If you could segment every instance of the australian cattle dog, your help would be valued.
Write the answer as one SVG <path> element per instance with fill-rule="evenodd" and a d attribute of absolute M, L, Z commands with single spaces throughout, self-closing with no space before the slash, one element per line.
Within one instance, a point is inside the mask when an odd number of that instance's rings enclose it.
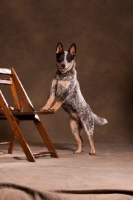
<path fill-rule="evenodd" d="M 97 115 L 92 112 L 90 107 L 86 102 L 83 96 L 82 95 L 80 88 L 79 83 L 77 80 L 77 73 L 75 69 L 76 64 L 74 59 L 76 54 L 76 45 L 73 43 L 70 47 L 68 51 L 64 51 L 63 49 L 63 45 L 59 42 L 56 47 L 56 61 L 57 71 L 53 79 L 49 96 L 46 104 L 40 111 L 51 110 L 57 111 L 55 110 L 59 109 L 61 105 L 65 111 L 69 114 L 70 120 L 70 124 L 71 130 L 76 140 L 78 145 L 78 149 L 74 152 L 77 153 L 81 153 L 82 147 L 82 145 L 81 130 L 84 129 L 87 135 L 89 141 L 90 147 L 90 155 L 95 155 L 95 149 L 93 139 L 94 123 L 101 125 L 108 123 L 106 119 L 98 117 Z M 55 96 L 57 99 L 54 105 L 52 107 L 52 103 L 54 102 Z"/>

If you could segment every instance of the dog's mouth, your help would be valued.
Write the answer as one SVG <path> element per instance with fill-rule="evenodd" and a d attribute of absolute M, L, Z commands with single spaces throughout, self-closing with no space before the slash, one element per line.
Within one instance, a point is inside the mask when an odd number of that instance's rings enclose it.
<path fill-rule="evenodd" d="M 73 62 L 69 63 L 68 65 L 62 64 L 61 64 L 57 62 L 57 64 L 56 62 L 58 70 L 62 73 L 65 73 L 71 69 L 73 65 Z"/>
<path fill-rule="evenodd" d="M 64 73 L 66 72 L 68 68 L 60 68 L 60 70 L 63 74 Z"/>

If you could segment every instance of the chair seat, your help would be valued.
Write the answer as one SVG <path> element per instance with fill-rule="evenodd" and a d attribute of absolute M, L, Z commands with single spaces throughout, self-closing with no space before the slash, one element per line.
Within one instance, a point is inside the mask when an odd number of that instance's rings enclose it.
<path fill-rule="evenodd" d="M 22 120 L 33 120 L 36 114 L 38 115 L 43 114 L 54 114 L 54 111 L 42 111 L 44 112 L 38 111 L 29 112 L 25 111 L 23 112 L 17 111 L 12 111 L 13 114 L 17 119 Z M 7 118 L 2 110 L 0 113 L 0 119 L 2 120 L 6 120 Z"/>

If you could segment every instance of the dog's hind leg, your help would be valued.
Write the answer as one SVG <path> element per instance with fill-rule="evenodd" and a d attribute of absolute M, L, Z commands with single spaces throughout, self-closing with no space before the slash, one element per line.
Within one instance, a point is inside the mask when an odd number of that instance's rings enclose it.
<path fill-rule="evenodd" d="M 83 141 L 80 135 L 81 129 L 82 129 L 81 125 L 78 120 L 74 119 L 75 118 L 70 117 L 70 124 L 71 130 L 76 140 L 78 145 L 78 149 L 74 152 L 76 154 L 81 153 L 82 147 L 82 143 Z"/>
<path fill-rule="evenodd" d="M 86 126 L 86 124 L 82 119 L 81 121 L 85 131 L 87 133 L 88 141 L 89 139 L 90 149 L 90 153 L 88 154 L 93 155 L 95 155 L 96 151 L 95 150 L 93 139 L 94 124 L 94 123 L 91 122 L 88 126 L 88 122 Z"/>
<path fill-rule="evenodd" d="M 90 142 L 90 147 L 91 149 L 89 154 L 91 155 L 95 155 L 96 151 L 95 150 L 93 139 L 93 137 L 92 136 L 88 134 L 87 137 L 88 135 L 89 144 Z"/>

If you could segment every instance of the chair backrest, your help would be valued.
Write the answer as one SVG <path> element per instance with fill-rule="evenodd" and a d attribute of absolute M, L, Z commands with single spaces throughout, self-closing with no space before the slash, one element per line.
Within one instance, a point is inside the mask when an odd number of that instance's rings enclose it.
<path fill-rule="evenodd" d="M 28 111 L 35 111 L 35 110 L 26 92 L 15 71 L 13 68 L 8 69 L 4 68 L 0 68 L 0 73 L 2 77 L 0 79 L 0 84 L 5 85 L 9 85 L 11 90 L 12 95 L 14 102 L 14 107 L 11 109 L 21 111 L 26 107 Z"/>
<path fill-rule="evenodd" d="M 14 105 L 13 109 L 16 110 L 21 110 L 19 101 L 15 86 L 13 81 L 11 69 L 1 68 L 0 69 L 0 75 L 1 73 L 0 84 L 3 85 L 9 85 L 11 90 L 12 96 L 14 101 Z"/>

